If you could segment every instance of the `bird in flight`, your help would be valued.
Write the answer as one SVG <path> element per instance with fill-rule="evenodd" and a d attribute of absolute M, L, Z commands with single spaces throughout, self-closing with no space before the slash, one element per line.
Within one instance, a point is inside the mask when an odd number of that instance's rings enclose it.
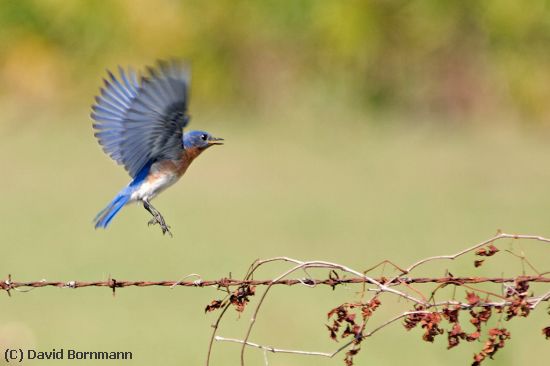
<path fill-rule="evenodd" d="M 115 197 L 94 219 L 95 228 L 107 228 L 113 218 L 126 205 L 133 202 L 141 202 L 146 210 L 153 216 L 148 225 L 159 225 L 163 234 L 171 234 L 170 229 L 161 213 L 151 205 L 152 198 L 179 180 L 194 159 L 211 146 L 223 144 L 223 139 L 214 137 L 206 131 L 195 131 L 183 132 L 190 118 L 187 112 L 190 76 L 188 67 L 177 61 L 159 61 L 155 67 L 147 67 L 146 75 L 140 77 L 131 69 L 125 70 L 119 67 L 119 78 L 115 77 L 112 72 L 108 71 L 108 79 L 104 79 L 104 84 L 95 100 L 91 113 L 95 135 L 106 154 L 125 168 L 133 180 L 124 188 Z"/>

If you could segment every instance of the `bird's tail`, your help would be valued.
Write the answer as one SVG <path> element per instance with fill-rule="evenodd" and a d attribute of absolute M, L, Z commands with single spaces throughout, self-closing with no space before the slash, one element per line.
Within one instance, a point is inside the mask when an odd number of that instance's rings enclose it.
<path fill-rule="evenodd" d="M 94 219 L 95 224 L 95 228 L 106 228 L 114 217 L 120 210 L 125 205 L 128 203 L 131 197 L 132 191 L 131 187 L 127 187 L 117 194 L 117 195 L 103 210 L 98 213 Z"/>

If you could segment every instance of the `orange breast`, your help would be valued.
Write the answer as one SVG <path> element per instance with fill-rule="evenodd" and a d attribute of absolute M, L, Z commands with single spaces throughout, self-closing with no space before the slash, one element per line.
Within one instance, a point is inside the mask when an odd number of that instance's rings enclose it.
<path fill-rule="evenodd" d="M 167 175 L 173 175 L 179 178 L 184 174 L 191 163 L 202 151 L 196 148 L 191 148 L 183 151 L 181 155 L 179 160 L 175 161 L 167 160 L 162 161 L 154 164 L 150 173 L 147 179 L 150 182 L 156 181 L 158 179 Z"/>
<path fill-rule="evenodd" d="M 202 151 L 203 150 L 201 150 L 197 148 L 190 148 L 186 149 L 182 152 L 180 161 L 177 165 L 177 175 L 182 176 L 185 172 L 191 163 L 195 158 L 199 156 Z"/>

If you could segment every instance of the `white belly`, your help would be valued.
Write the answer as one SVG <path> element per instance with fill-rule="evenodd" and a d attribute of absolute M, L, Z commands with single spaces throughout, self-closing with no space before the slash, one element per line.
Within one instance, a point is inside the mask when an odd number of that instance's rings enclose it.
<path fill-rule="evenodd" d="M 175 183 L 179 178 L 176 174 L 169 173 L 167 174 L 158 175 L 155 179 L 147 179 L 132 193 L 131 198 L 132 201 L 146 199 L 151 199 L 158 194 L 167 188 Z"/>

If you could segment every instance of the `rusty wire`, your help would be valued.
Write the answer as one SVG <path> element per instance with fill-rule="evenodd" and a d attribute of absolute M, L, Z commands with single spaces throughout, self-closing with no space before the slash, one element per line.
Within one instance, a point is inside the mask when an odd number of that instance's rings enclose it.
<path fill-rule="evenodd" d="M 12 281 L 12 275 L 8 275 L 8 279 L 0 282 L 0 289 L 7 291 L 23 288 L 41 288 L 46 287 L 69 288 L 73 289 L 91 287 L 104 287 L 115 289 L 129 287 L 217 287 L 225 288 L 247 285 L 254 286 L 284 285 L 288 286 L 299 285 L 325 285 L 331 287 L 346 284 L 353 284 L 368 283 L 369 281 L 362 277 L 313 279 L 308 278 L 300 279 L 283 279 L 275 281 L 269 279 L 259 280 L 243 280 L 228 278 L 223 278 L 216 280 L 177 281 L 173 280 L 150 281 L 140 280 L 142 281 L 117 280 L 113 278 L 103 281 L 48 281 L 44 280 L 38 281 Z M 527 282 L 550 283 L 550 276 L 538 275 L 540 276 L 500 277 L 416 277 L 412 278 L 406 277 L 399 277 L 388 279 L 384 277 L 376 278 L 375 280 L 386 285 L 420 284 L 429 283 L 455 285 L 490 283 L 512 283 L 519 280 Z"/>

